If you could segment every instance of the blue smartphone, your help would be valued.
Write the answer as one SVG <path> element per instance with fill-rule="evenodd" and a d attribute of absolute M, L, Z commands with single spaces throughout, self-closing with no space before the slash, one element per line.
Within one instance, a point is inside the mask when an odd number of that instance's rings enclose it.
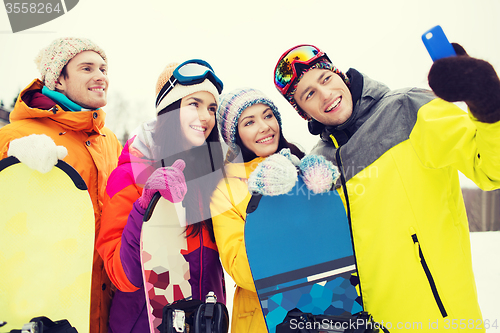
<path fill-rule="evenodd" d="M 456 54 L 453 47 L 447 38 L 441 26 L 437 25 L 424 33 L 422 36 L 422 40 L 427 50 L 433 61 L 443 58 L 451 56 L 456 56 Z"/>

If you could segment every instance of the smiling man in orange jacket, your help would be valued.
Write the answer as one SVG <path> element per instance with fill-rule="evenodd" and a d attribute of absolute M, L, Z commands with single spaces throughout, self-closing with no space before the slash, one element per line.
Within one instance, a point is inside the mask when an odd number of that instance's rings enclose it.
<path fill-rule="evenodd" d="M 105 113 L 101 108 L 107 104 L 107 91 L 109 86 L 107 57 L 102 49 L 90 40 L 82 38 L 58 38 L 41 51 L 35 61 L 41 74 L 40 79 L 35 79 L 20 94 L 13 110 L 10 115 L 10 124 L 0 129 L 0 158 L 14 156 L 31 168 L 43 172 L 49 172 L 59 159 L 63 159 L 78 171 L 87 185 L 94 209 L 96 236 L 100 228 L 101 207 L 109 174 L 116 166 L 121 149 L 121 145 L 112 131 L 104 127 Z M 92 276 L 90 320 L 90 333 L 107 333 L 108 310 L 112 295 L 111 284 L 103 266 L 102 259 L 94 248 Z"/>

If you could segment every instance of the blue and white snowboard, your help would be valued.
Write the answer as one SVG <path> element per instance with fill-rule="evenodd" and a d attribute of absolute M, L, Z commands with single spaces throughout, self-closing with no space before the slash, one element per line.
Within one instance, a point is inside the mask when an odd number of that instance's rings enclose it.
<path fill-rule="evenodd" d="M 295 186 L 289 193 L 278 196 L 253 196 L 248 205 L 245 232 L 245 241 L 248 258 L 254 281 L 269 332 L 274 333 L 278 324 L 282 323 L 288 311 L 297 308 L 304 312 L 315 314 L 328 314 L 332 315 L 353 314 L 363 310 L 361 298 L 357 290 L 358 280 L 350 229 L 342 201 L 336 190 L 315 195 L 307 189 L 300 176 Z"/>

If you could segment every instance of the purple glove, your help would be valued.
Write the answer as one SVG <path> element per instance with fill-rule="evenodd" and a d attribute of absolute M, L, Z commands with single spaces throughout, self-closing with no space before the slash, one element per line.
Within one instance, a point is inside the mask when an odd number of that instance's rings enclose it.
<path fill-rule="evenodd" d="M 142 195 L 138 200 L 138 202 L 143 209 L 147 208 L 154 194 L 158 192 L 167 200 L 173 203 L 176 203 L 182 201 L 187 191 L 187 188 L 183 172 L 186 163 L 180 158 L 173 163 L 171 167 L 163 167 L 159 168 L 153 172 L 146 182 Z"/>

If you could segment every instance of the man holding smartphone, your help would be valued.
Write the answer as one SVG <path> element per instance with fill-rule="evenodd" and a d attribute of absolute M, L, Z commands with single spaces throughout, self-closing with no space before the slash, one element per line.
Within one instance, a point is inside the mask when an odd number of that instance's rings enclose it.
<path fill-rule="evenodd" d="M 308 122 L 309 132 L 322 138 L 310 153 L 323 155 L 342 170 L 340 194 L 344 196 L 352 234 L 360 284 L 361 301 L 364 309 L 373 315 L 374 320 L 385 325 L 390 331 L 407 328 L 410 323 L 421 323 L 420 328 L 445 330 L 458 320 L 474 323 L 474 329 L 483 329 L 472 267 L 468 224 L 458 176 L 459 170 L 484 190 L 500 189 L 500 81 L 491 64 L 468 56 L 461 46 L 453 44 L 458 56 L 437 60 L 429 72 L 429 84 L 433 92 L 417 88 L 393 90 L 352 68 L 345 73 L 336 68 L 325 53 L 314 45 L 299 45 L 288 50 L 280 57 L 274 72 L 275 86 L 300 115 Z M 465 101 L 470 109 L 468 114 L 450 102 Z"/>

